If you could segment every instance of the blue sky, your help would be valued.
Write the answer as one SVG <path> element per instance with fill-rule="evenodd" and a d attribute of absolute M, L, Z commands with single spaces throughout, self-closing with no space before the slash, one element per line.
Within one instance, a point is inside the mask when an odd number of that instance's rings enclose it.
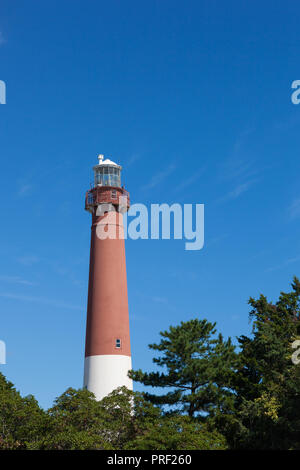
<path fill-rule="evenodd" d="M 146 345 L 159 340 L 159 331 L 196 316 L 217 322 L 219 332 L 232 337 L 250 332 L 247 298 L 264 293 L 275 301 L 281 289 L 287 290 L 293 275 L 300 275 L 300 230 L 299 145 L 300 107 L 291 103 L 291 83 L 300 77 L 299 40 L 300 8 L 298 2 L 268 1 L 147 1 L 15 1 L 3 0 L 0 11 L 0 78 L 7 84 L 7 105 L 0 105 L 1 204 L 0 265 L 0 338 L 7 344 L 7 363 L 0 368 L 24 395 L 33 393 L 43 407 L 47 407 L 69 386 L 82 387 L 90 231 L 90 215 L 84 211 L 84 196 L 92 179 L 92 168 L 101 152 L 123 165 L 123 180 L 134 203 L 205 203 L 205 245 L 202 251 L 184 251 L 184 241 L 142 240 L 126 242 L 129 303 L 131 320 L 133 367 L 150 370 L 152 354 Z"/>

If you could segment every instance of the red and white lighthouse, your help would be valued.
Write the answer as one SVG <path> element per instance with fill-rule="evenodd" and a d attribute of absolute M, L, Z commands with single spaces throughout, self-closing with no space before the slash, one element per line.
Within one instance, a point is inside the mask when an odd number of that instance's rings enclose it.
<path fill-rule="evenodd" d="M 132 369 L 131 360 L 126 271 L 123 217 L 123 212 L 129 209 L 129 195 L 121 184 L 121 167 L 108 159 L 103 160 L 103 155 L 99 155 L 99 164 L 93 167 L 94 173 L 94 186 L 86 193 L 85 208 L 92 216 L 89 281 L 87 315 L 84 378 L 84 386 L 95 394 L 98 401 L 120 386 L 125 386 L 132 390 L 132 381 L 128 376 L 128 370 Z"/>

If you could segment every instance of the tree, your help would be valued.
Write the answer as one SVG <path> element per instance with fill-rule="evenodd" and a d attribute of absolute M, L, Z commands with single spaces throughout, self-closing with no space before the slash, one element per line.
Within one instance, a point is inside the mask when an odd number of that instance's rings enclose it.
<path fill-rule="evenodd" d="M 52 450 L 110 450 L 167 449 L 171 450 L 182 449 L 221 449 L 226 448 L 225 438 L 217 432 L 209 430 L 207 426 L 200 423 L 196 424 L 186 417 L 165 417 L 158 408 L 149 402 L 139 393 L 135 393 L 122 386 L 100 401 L 96 401 L 92 393 L 82 389 L 77 390 L 70 388 L 55 400 L 55 405 L 47 411 L 52 423 L 46 434 L 40 434 L 40 439 L 31 443 L 27 448 L 31 449 Z"/>
<path fill-rule="evenodd" d="M 217 337 L 215 325 L 205 320 L 192 319 L 175 327 L 171 326 L 169 330 L 160 333 L 162 338 L 159 344 L 150 344 L 149 348 L 162 354 L 158 358 L 154 358 L 153 362 L 164 369 L 164 373 L 154 372 L 147 373 L 140 370 L 129 372 L 132 379 L 147 386 L 160 387 L 171 390 L 163 395 L 157 395 L 149 393 L 144 394 L 145 398 L 152 403 L 163 407 L 167 405 L 172 412 L 187 413 L 190 418 L 208 413 L 212 415 L 218 410 L 226 410 L 231 408 L 233 399 L 230 385 L 236 359 L 235 351 L 230 339 L 224 341 L 220 333 Z"/>
<path fill-rule="evenodd" d="M 299 449 L 300 415 L 300 366 L 293 363 L 291 357 L 293 352 L 292 345 L 295 339 L 299 339 L 300 327 L 300 281 L 295 277 L 292 284 L 292 291 L 288 293 L 281 292 L 278 301 L 274 304 L 262 295 L 257 299 L 250 298 L 249 303 L 252 307 L 249 318 L 253 321 L 252 337 L 240 336 L 239 343 L 241 348 L 239 356 L 239 363 L 235 377 L 234 387 L 236 391 L 235 408 L 235 415 L 227 429 L 223 428 L 233 448 L 278 449 Z"/>
<path fill-rule="evenodd" d="M 51 426 L 45 436 L 41 435 L 40 440 L 32 445 L 30 449 L 57 450 L 73 450 L 78 449 L 83 450 L 87 449 L 98 450 L 120 450 L 125 448 L 126 444 L 146 431 L 160 415 L 160 411 L 144 399 L 140 394 L 132 392 L 124 387 L 117 389 L 100 401 L 96 401 L 94 395 L 86 389 L 77 390 L 70 388 L 55 400 L 54 406 L 48 410 L 48 415 L 51 420 Z"/>
<path fill-rule="evenodd" d="M 300 365 L 292 361 L 294 340 L 300 340 L 300 281 L 294 277 L 291 293 L 281 292 L 277 303 L 272 303 L 262 294 L 258 299 L 250 298 L 252 329 L 252 335 L 239 337 L 240 352 L 236 354 L 230 339 L 226 341 L 216 333 L 215 323 L 196 319 L 186 322 L 161 333 L 161 342 L 149 346 L 159 355 L 153 359 L 154 364 L 162 368 L 162 372 L 131 371 L 130 376 L 147 386 L 163 388 L 163 394 L 135 393 L 123 387 L 114 391 L 102 400 L 97 402 L 92 393 L 84 389 L 77 390 L 70 388 L 55 400 L 53 407 L 46 411 L 42 410 L 33 396 L 22 397 L 15 387 L 0 373 L 0 449 L 72 449 L 119 450 L 148 449 L 152 450 L 233 449 L 300 449 Z"/>
<path fill-rule="evenodd" d="M 39 440 L 31 445 L 30 449 L 53 450 L 83 450 L 90 449 L 97 450 L 114 448 L 105 439 L 101 433 L 102 429 L 103 417 L 99 404 L 92 393 L 85 389 L 76 390 L 70 387 L 59 397 L 55 401 L 53 407 L 48 410 L 47 414 L 50 420 L 51 425 L 45 435 L 41 434 Z"/>
<path fill-rule="evenodd" d="M 0 372 L 0 449 L 26 449 L 30 447 L 30 444 L 38 440 L 40 435 L 48 430 L 49 422 L 46 413 L 40 408 L 35 398 L 31 395 L 23 398 L 15 388 L 11 382 L 7 381 L 3 374 Z"/>
<path fill-rule="evenodd" d="M 225 437 L 215 430 L 210 430 L 206 424 L 197 422 L 186 416 L 163 416 L 150 424 L 144 433 L 139 433 L 136 437 L 126 444 L 125 449 L 128 450 L 215 450 L 225 450 L 227 446 Z"/>

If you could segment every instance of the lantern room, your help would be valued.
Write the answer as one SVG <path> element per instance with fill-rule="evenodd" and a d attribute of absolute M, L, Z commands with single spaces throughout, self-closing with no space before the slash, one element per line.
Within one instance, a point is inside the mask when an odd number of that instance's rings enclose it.
<path fill-rule="evenodd" d="M 103 159 L 103 155 L 98 156 L 99 163 L 93 167 L 94 173 L 94 184 L 89 191 L 86 192 L 85 205 L 86 210 L 94 214 L 96 212 L 99 205 L 108 204 L 112 205 L 117 211 L 122 213 L 128 210 L 130 206 L 130 201 L 129 194 L 121 184 L 121 173 L 122 167 L 109 159 Z"/>
<path fill-rule="evenodd" d="M 102 186 L 121 187 L 121 169 L 123 168 L 112 161 L 108 159 L 104 159 L 103 155 L 98 155 L 99 164 L 93 167 L 94 173 L 94 183 L 95 187 Z"/>

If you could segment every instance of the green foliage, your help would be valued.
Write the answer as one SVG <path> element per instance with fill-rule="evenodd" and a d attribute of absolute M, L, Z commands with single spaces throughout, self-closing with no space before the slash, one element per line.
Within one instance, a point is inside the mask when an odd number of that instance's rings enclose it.
<path fill-rule="evenodd" d="M 210 431 L 205 424 L 197 422 L 186 416 L 176 416 L 174 417 L 162 417 L 161 419 L 151 423 L 144 433 L 140 434 L 125 446 L 125 449 L 130 450 L 134 449 L 139 450 L 223 450 L 227 448 L 225 437 L 216 431 Z"/>
<path fill-rule="evenodd" d="M 40 441 L 35 443 L 31 448 L 40 449 L 68 450 L 79 449 L 107 450 L 122 449 L 133 439 L 138 435 L 143 433 L 160 415 L 159 410 L 149 403 L 139 394 L 122 387 L 116 390 L 100 401 L 96 401 L 92 393 L 84 389 L 77 390 L 70 388 L 56 399 L 54 406 L 48 410 L 48 414 L 51 419 L 52 426 L 48 433 Z"/>
<path fill-rule="evenodd" d="M 250 298 L 249 303 L 252 308 L 249 316 L 253 320 L 252 338 L 241 336 L 239 340 L 241 350 L 239 356 L 239 364 L 235 378 L 236 401 L 234 419 L 225 431 L 232 448 L 279 449 L 299 448 L 300 414 L 299 401 L 300 381 L 300 367 L 292 362 L 291 357 L 293 352 L 292 343 L 299 336 L 300 326 L 300 284 L 298 279 L 294 278 L 291 292 L 287 293 L 282 292 L 276 304 L 269 302 L 265 296 L 261 295 L 257 300 Z"/>
<path fill-rule="evenodd" d="M 0 449 L 27 449 L 30 442 L 36 442 L 39 438 L 40 434 L 47 431 L 49 423 L 47 415 L 39 406 L 36 400 L 31 395 L 24 398 L 17 392 L 12 383 L 6 380 L 4 376 L 0 372 Z"/>
<path fill-rule="evenodd" d="M 56 450 L 71 450 L 78 449 L 80 450 L 91 449 L 95 450 L 100 449 L 109 449 L 113 447 L 104 440 L 100 431 L 103 418 L 99 404 L 95 399 L 92 393 L 84 389 L 77 390 L 70 388 L 56 399 L 53 407 L 47 413 L 51 421 L 51 427 L 46 435 L 42 436 L 40 440 L 31 445 L 31 449 Z"/>
<path fill-rule="evenodd" d="M 185 450 L 262 449 L 300 449 L 300 366 L 292 361 L 293 342 L 300 339 L 300 281 L 294 277 L 291 293 L 281 293 L 276 303 L 269 302 L 262 294 L 258 299 L 250 298 L 252 329 L 252 335 L 238 337 L 240 349 L 237 355 L 230 339 L 225 341 L 221 335 L 217 335 L 215 325 L 205 320 L 195 319 L 181 324 L 161 333 L 160 344 L 153 344 L 149 347 L 158 354 L 152 361 L 162 370 L 153 372 L 131 371 L 132 378 L 145 385 L 162 389 L 165 393 L 156 395 L 152 393 L 135 393 L 123 387 L 115 391 L 100 401 L 96 401 L 94 395 L 85 389 L 77 390 L 70 388 L 55 400 L 53 407 L 46 411 L 42 410 L 33 396 L 22 397 L 12 384 L 0 373 L 0 449 L 83 450 L 87 449 L 104 450 Z"/>
<path fill-rule="evenodd" d="M 216 335 L 215 325 L 205 320 L 194 319 L 175 327 L 171 326 L 169 330 L 160 333 L 162 338 L 159 344 L 152 344 L 148 346 L 155 351 L 162 353 L 158 358 L 154 358 L 153 362 L 164 369 L 164 373 L 155 372 L 147 373 L 140 370 L 130 372 L 131 378 L 147 386 L 171 389 L 167 393 L 160 395 L 145 393 L 145 398 L 157 405 L 168 405 L 171 410 L 186 413 L 191 417 L 205 413 L 213 414 L 218 410 L 231 409 L 233 398 L 230 388 L 236 357 L 231 340 L 224 341 L 222 334 Z"/>
<path fill-rule="evenodd" d="M 141 394 L 132 392 L 123 387 L 116 390 L 99 402 L 95 400 L 93 394 L 84 389 L 77 390 L 70 388 L 55 400 L 54 406 L 46 412 L 42 411 L 32 397 L 22 398 L 9 382 L 1 374 L 1 400 L 0 417 L 3 431 L 0 439 L 1 449 L 58 450 L 108 450 L 159 449 L 221 449 L 226 448 L 225 439 L 219 433 L 208 430 L 206 425 L 194 422 L 186 417 L 175 417 L 167 418 L 162 415 L 160 410 L 144 398 Z"/>

